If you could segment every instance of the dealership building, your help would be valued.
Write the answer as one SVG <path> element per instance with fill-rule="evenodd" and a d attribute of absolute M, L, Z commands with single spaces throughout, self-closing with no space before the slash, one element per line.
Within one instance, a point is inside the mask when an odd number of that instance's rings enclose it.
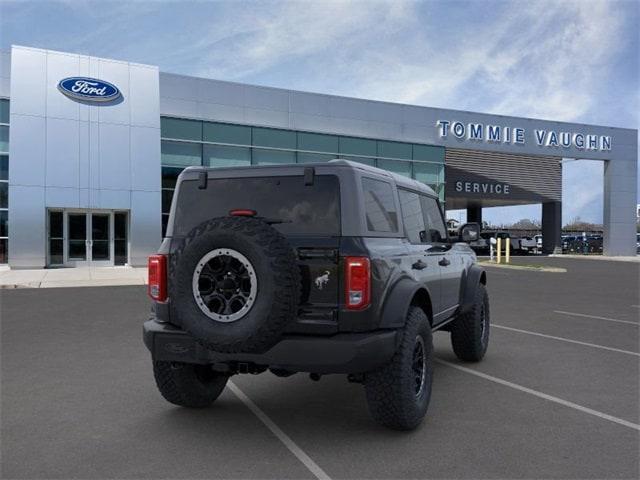
<path fill-rule="evenodd" d="M 531 119 L 382 102 L 242 84 L 160 72 L 155 66 L 13 45 L 11 51 L 0 52 L 0 262 L 15 268 L 78 266 L 145 265 L 147 255 L 159 247 L 178 173 L 187 166 L 201 165 L 214 167 L 323 162 L 339 157 L 371 165 L 417 179 L 434 188 L 447 209 L 467 209 L 468 221 L 480 221 L 483 207 L 541 204 L 544 251 L 551 254 L 561 246 L 562 159 L 592 159 L 604 161 L 604 255 L 636 255 L 637 154 L 637 130 Z"/>

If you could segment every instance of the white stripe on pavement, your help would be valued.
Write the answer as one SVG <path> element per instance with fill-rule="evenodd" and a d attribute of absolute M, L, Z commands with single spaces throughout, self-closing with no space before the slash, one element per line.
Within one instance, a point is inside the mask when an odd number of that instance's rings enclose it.
<path fill-rule="evenodd" d="M 227 385 L 240 401 L 244 403 L 273 434 L 286 446 L 293 455 L 297 457 L 300 462 L 319 480 L 331 480 L 329 476 L 285 433 L 236 385 L 230 380 Z"/>
<path fill-rule="evenodd" d="M 640 326 L 639 322 L 630 321 L 615 319 L 608 317 L 597 316 L 579 313 L 564 311 L 554 311 L 554 313 L 564 314 L 564 315 L 588 318 L 608 321 L 613 322 L 629 324 Z"/>
<path fill-rule="evenodd" d="M 619 349 L 595 344 L 569 339 L 564 337 L 560 337 L 524 330 L 519 329 L 495 324 L 491 324 L 491 327 L 532 335 L 566 342 L 600 349 L 612 351 L 616 352 L 640 357 L 640 353 Z"/>
<path fill-rule="evenodd" d="M 440 359 L 435 359 L 435 361 L 458 370 L 480 377 L 498 384 L 512 388 L 535 396 L 597 417 L 640 431 L 640 425 L 606 414 L 602 412 L 585 407 L 566 400 L 543 393 L 493 376 Z"/>

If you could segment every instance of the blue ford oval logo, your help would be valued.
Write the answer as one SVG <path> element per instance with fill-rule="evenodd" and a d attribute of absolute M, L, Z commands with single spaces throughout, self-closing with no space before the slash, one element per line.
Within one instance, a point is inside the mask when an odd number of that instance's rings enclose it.
<path fill-rule="evenodd" d="M 65 95 L 71 98 L 94 102 L 106 102 L 114 100 L 121 96 L 120 90 L 114 85 L 108 82 L 94 78 L 82 77 L 70 77 L 61 80 L 58 84 L 58 89 Z"/>

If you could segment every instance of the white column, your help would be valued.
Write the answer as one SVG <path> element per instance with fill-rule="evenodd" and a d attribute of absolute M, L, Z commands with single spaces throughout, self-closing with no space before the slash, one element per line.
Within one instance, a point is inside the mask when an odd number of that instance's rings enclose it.
<path fill-rule="evenodd" d="M 632 149 L 633 153 L 626 158 L 617 158 L 605 162 L 604 173 L 604 210 L 603 214 L 604 232 L 604 255 L 615 256 L 636 256 L 636 215 L 637 193 L 637 146 Z"/>

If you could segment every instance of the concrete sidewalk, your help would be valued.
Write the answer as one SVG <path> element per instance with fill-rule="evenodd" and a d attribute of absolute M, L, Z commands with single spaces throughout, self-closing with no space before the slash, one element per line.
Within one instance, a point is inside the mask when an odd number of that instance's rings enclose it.
<path fill-rule="evenodd" d="M 556 258 L 565 258 L 576 259 L 591 260 L 610 261 L 627 262 L 631 262 L 640 263 L 640 254 L 635 256 L 607 256 L 594 254 L 590 255 L 572 254 L 550 254 L 549 257 Z"/>
<path fill-rule="evenodd" d="M 147 267 L 138 268 L 119 266 L 120 267 L 78 268 L 70 268 L 19 270 L 6 269 L 0 270 L 0 288 L 48 288 L 63 287 L 135 285 L 143 285 L 147 283 Z"/>

